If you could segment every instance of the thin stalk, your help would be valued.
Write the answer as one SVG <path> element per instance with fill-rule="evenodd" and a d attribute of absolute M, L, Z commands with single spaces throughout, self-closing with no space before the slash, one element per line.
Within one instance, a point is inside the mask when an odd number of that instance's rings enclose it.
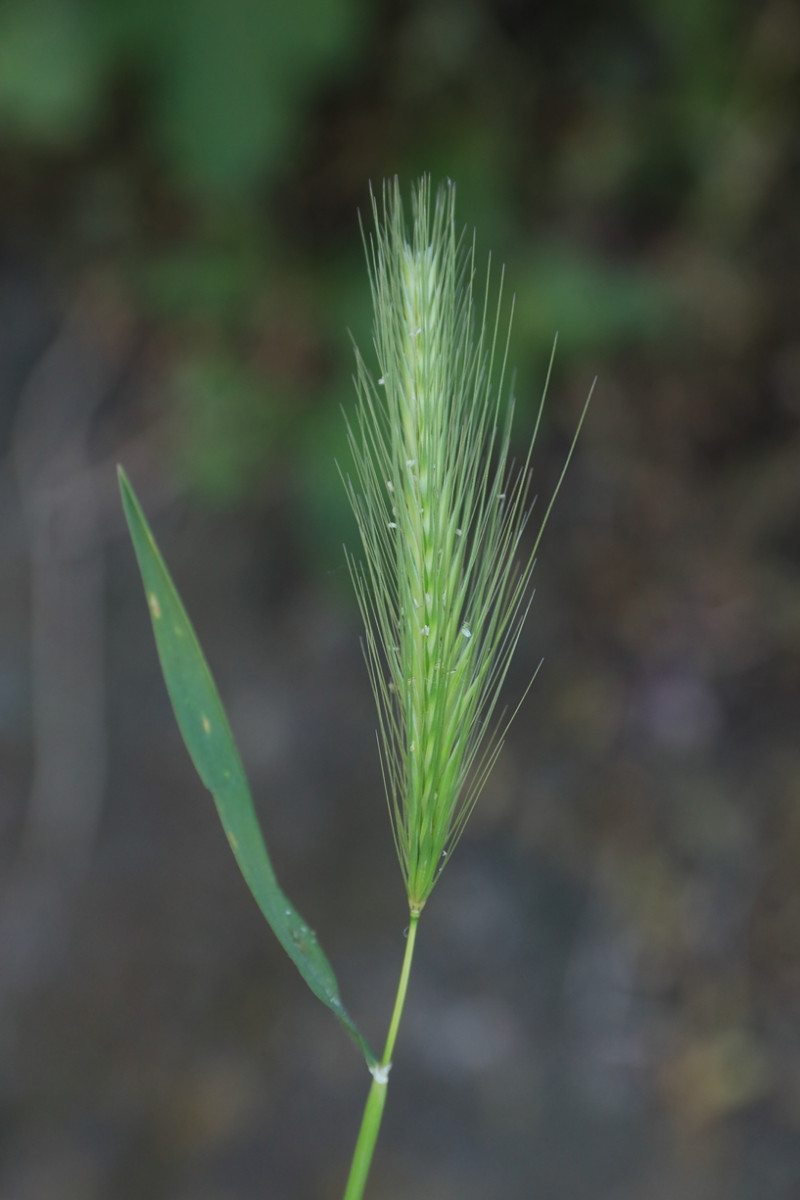
<path fill-rule="evenodd" d="M 394 1007 L 380 1066 L 373 1071 L 373 1080 L 369 1091 L 343 1200 L 361 1200 L 363 1195 L 381 1123 L 385 1102 L 392 1056 L 405 1001 L 413 956 L 419 913 L 411 913 L 405 952 Z"/>

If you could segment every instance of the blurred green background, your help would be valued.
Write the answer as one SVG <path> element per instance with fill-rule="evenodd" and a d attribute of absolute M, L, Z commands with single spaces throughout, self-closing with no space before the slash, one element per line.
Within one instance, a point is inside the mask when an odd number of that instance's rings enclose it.
<path fill-rule="evenodd" d="M 378 1043 L 388 1016 L 406 920 L 375 750 L 373 713 L 341 543 L 356 544 L 335 461 L 347 465 L 341 409 L 352 405 L 350 333 L 368 352 L 371 316 L 358 219 L 383 177 L 455 179 L 459 214 L 516 298 L 512 344 L 519 444 L 525 447 L 555 331 L 560 343 L 533 486 L 547 498 L 593 375 L 600 378 L 589 419 L 542 548 L 535 603 L 508 692 L 512 704 L 542 656 L 545 662 L 466 836 L 428 907 L 370 1195 L 376 1200 L 713 1200 L 797 1200 L 800 1182 L 800 12 L 793 0 L 626 0 L 530 4 L 520 0 L 0 0 L 0 1124 L 0 1200 L 333 1200 L 341 1191 L 368 1081 L 357 1056 L 284 959 L 243 887 L 169 713 L 115 489 L 114 464 L 123 461 L 151 518 L 222 687 L 281 880 L 326 945 L 352 1012 Z"/>

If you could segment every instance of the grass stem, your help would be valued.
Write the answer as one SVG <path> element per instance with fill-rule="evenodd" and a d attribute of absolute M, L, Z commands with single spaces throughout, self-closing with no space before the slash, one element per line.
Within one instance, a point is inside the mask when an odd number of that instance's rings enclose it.
<path fill-rule="evenodd" d="M 361 1200 L 366 1184 L 383 1115 L 394 1046 L 405 1002 L 414 950 L 419 913 L 412 913 L 407 935 L 406 947 L 391 1020 L 380 1066 L 374 1070 L 372 1083 L 369 1091 L 343 1200 Z"/>

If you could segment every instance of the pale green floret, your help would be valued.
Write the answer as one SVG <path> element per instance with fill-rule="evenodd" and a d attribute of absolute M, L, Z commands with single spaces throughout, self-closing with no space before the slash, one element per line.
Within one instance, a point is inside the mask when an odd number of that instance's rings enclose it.
<path fill-rule="evenodd" d="M 366 656 L 379 711 L 382 758 L 397 850 L 412 912 L 420 912 L 436 881 L 446 854 L 458 839 L 496 757 L 504 733 L 493 725 L 497 699 L 530 602 L 534 547 L 520 565 L 515 556 L 527 517 L 528 459 L 512 480 L 507 480 L 512 405 L 500 406 L 508 334 L 499 345 L 500 300 L 492 324 L 487 324 L 489 280 L 477 321 L 473 294 L 474 248 L 455 233 L 453 185 L 440 189 L 432 206 L 428 180 L 422 180 L 413 194 L 411 231 L 409 236 L 397 184 L 384 189 L 382 214 L 374 203 L 376 232 L 368 247 L 379 377 L 377 383 L 357 352 L 358 419 L 349 432 L 357 481 L 347 484 L 363 543 L 364 566 L 350 562 L 366 629 Z"/>

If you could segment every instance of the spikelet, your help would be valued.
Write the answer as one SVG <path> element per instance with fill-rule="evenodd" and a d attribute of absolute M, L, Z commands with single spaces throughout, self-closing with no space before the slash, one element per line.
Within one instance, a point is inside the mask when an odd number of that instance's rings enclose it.
<path fill-rule="evenodd" d="M 521 562 L 517 552 L 529 512 L 529 454 L 517 471 L 510 468 L 509 451 L 513 403 L 502 401 L 510 321 L 502 324 L 502 274 L 496 304 L 491 304 L 489 272 L 479 304 L 474 297 L 475 247 L 455 231 L 455 187 L 448 183 L 433 196 L 425 177 L 413 191 L 409 232 L 397 181 L 384 186 L 380 209 L 373 196 L 374 235 L 365 238 L 375 318 L 374 339 L 379 375 L 373 375 L 356 349 L 357 412 L 348 430 L 355 477 L 345 481 L 362 540 L 364 563 L 348 559 L 366 630 L 365 652 L 378 710 L 382 764 L 397 851 L 412 913 L 420 913 L 476 802 L 499 751 L 508 722 L 497 719 L 498 698 L 532 598 L 531 576 L 541 528 Z"/>

